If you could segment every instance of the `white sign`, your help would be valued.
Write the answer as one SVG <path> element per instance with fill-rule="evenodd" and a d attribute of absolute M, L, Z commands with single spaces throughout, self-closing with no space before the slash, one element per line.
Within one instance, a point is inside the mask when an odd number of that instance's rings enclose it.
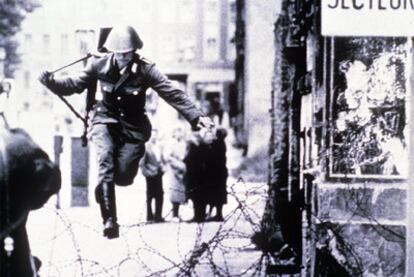
<path fill-rule="evenodd" d="M 321 23 L 322 27 L 321 33 L 325 36 L 414 36 L 414 0 L 321 0 Z"/>

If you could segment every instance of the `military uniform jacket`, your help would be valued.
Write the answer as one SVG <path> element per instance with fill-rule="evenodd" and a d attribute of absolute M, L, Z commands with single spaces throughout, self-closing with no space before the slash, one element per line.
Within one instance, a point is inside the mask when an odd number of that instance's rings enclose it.
<path fill-rule="evenodd" d="M 94 106 L 91 118 L 92 124 L 121 123 L 124 128 L 139 140 L 146 140 L 150 137 L 151 127 L 148 119 L 145 114 L 145 93 L 148 88 L 152 88 L 168 103 L 183 115 L 189 122 L 194 123 L 202 114 L 194 105 L 190 100 L 185 92 L 173 85 L 171 81 L 156 68 L 155 64 L 136 54 L 122 75 L 120 74 L 115 62 L 113 54 L 109 54 L 102 57 L 92 57 L 85 69 L 76 76 L 58 79 L 53 79 L 48 86 L 55 93 L 61 95 L 69 95 L 75 93 L 80 93 L 86 89 L 97 85 L 97 93 L 102 93 L 102 100 L 98 101 Z"/>

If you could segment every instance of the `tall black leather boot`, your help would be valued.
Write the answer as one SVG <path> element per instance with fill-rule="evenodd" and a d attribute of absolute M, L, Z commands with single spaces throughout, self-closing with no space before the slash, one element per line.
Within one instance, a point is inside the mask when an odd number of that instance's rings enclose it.
<path fill-rule="evenodd" d="M 95 192 L 96 194 L 96 199 L 100 206 L 101 214 L 103 221 L 103 235 L 109 239 L 111 239 L 119 237 L 119 226 L 117 223 L 116 202 L 115 195 L 115 188 L 113 183 L 103 183 L 97 187 Z"/>

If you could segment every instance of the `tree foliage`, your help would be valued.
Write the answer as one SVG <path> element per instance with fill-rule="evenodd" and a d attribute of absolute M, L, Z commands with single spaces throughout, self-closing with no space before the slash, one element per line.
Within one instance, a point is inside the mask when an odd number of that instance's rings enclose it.
<path fill-rule="evenodd" d="M 6 51 L 5 72 L 6 77 L 12 77 L 13 73 L 20 61 L 17 52 L 18 43 L 13 36 L 20 31 L 22 22 L 25 18 L 27 14 L 32 12 L 38 7 L 40 7 L 40 3 L 36 0 L 0 0 L 0 47 L 4 47 Z"/>

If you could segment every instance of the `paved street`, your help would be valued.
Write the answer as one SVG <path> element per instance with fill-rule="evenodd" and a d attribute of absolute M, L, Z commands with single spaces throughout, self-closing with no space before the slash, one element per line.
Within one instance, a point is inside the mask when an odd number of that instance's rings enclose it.
<path fill-rule="evenodd" d="M 32 252 L 42 260 L 41 276 L 177 276 L 211 276 L 215 274 L 221 276 L 234 276 L 243 275 L 250 276 L 257 271 L 261 255 L 250 242 L 250 236 L 256 230 L 262 214 L 266 192 L 265 184 L 245 183 L 234 176 L 228 180 L 229 201 L 224 209 L 225 219 L 223 223 L 212 222 L 201 224 L 183 222 L 179 223 L 170 222 L 171 216 L 171 205 L 168 200 L 168 187 L 164 187 L 165 192 L 164 216 L 168 222 L 155 224 L 145 223 L 145 183 L 143 177 L 139 174 L 134 185 L 127 187 L 117 187 L 117 199 L 120 228 L 120 239 L 108 240 L 102 237 L 101 222 L 98 205 L 92 202 L 90 207 L 82 208 L 69 208 L 58 210 L 54 209 L 53 201 L 40 210 L 31 213 L 28 226 Z M 240 160 L 240 153 L 230 147 L 228 154 L 229 168 L 235 167 Z M 179 209 L 183 220 L 189 220 L 192 216 L 191 202 Z"/>

